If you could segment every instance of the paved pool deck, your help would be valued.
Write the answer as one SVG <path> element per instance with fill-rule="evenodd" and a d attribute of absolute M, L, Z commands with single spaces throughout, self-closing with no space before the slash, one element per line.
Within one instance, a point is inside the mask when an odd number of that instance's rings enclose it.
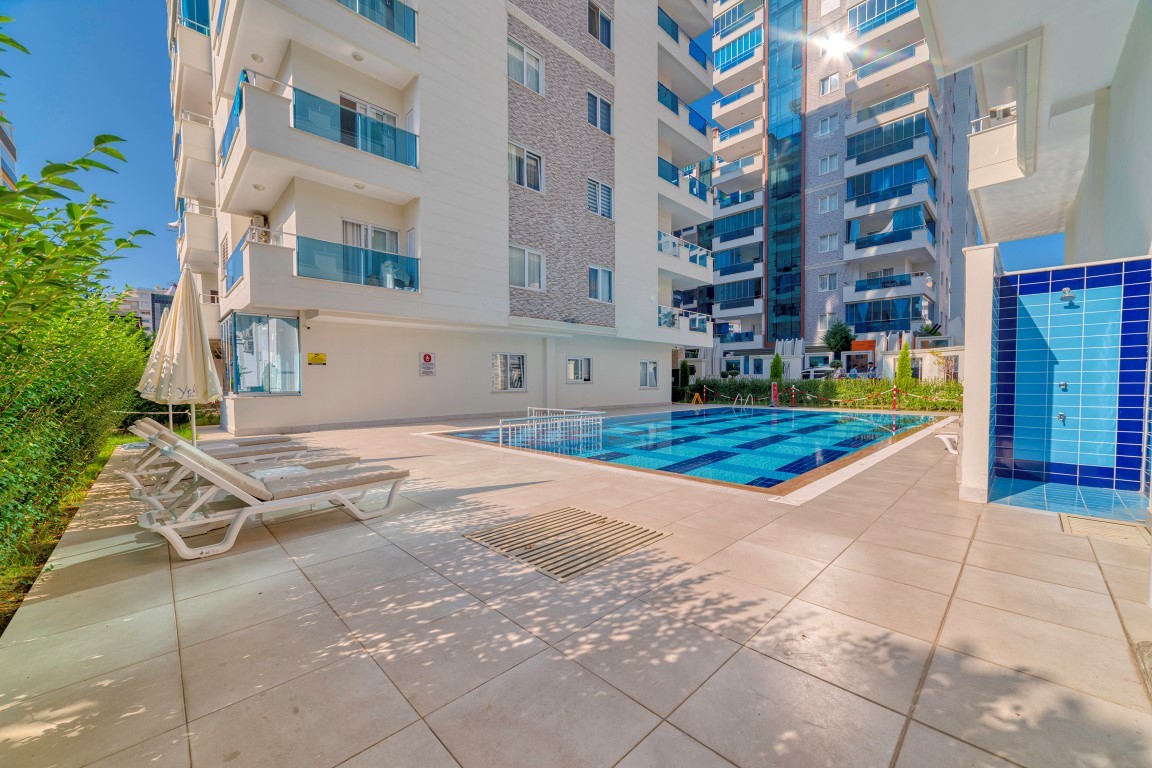
<path fill-rule="evenodd" d="M 425 432 L 473 425 L 458 423 L 311 432 L 304 439 L 412 470 L 397 511 L 364 524 L 340 512 L 299 512 L 253 522 L 230 553 L 196 563 L 175 559 L 162 539 L 133 525 L 140 509 L 112 470 L 127 457 L 120 452 L 105 470 L 0 643 L 0 765 L 16 767 L 408 768 L 809 766 L 923 768 L 1152 766 L 1152 705 L 1134 660 L 1132 642 L 1152 639 L 1152 610 L 1146 604 L 1149 548 L 1061 533 L 1056 515 L 956 500 L 955 457 L 930 435 L 873 455 L 855 476 L 832 487 L 827 477 L 796 504 L 749 492 L 426 436 Z M 563 585 L 462 538 L 462 533 L 565 506 L 576 506 L 672 533 L 656 544 Z"/>

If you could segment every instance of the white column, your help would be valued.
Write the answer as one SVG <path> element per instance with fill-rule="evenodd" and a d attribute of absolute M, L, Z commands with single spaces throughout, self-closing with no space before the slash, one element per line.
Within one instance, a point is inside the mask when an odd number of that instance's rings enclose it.
<path fill-rule="evenodd" d="M 990 415 L 992 411 L 992 322 L 995 280 L 1001 271 L 997 244 L 988 244 L 965 248 L 965 349 L 964 406 L 961 420 L 959 468 L 959 497 L 964 500 L 983 503 L 988 499 L 990 444 Z"/>

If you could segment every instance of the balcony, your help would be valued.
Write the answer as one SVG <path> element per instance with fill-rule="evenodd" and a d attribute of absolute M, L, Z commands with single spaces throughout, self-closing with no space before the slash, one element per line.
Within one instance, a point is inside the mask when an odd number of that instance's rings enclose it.
<path fill-rule="evenodd" d="M 296 236 L 296 274 L 300 277 L 324 280 L 396 290 L 419 291 L 419 260 L 411 257 L 377 251 L 360 247 Z"/>
<path fill-rule="evenodd" d="M 392 203 L 405 204 L 419 195 L 418 138 L 407 131 L 367 117 L 335 103 L 256 74 L 248 73 L 249 81 L 241 84 L 229 122 L 222 133 L 220 148 L 220 206 L 224 211 L 241 215 L 270 210 L 293 178 L 301 178 L 344 189 L 354 180 L 360 193 Z"/>
<path fill-rule="evenodd" d="M 934 88 L 936 82 L 930 61 L 928 46 L 922 40 L 867 62 L 848 73 L 845 83 L 845 94 L 852 100 L 853 106 L 869 105 L 906 92 L 928 83 Z"/>
<path fill-rule="evenodd" d="M 741 331 L 715 335 L 715 341 L 719 345 L 721 354 L 730 351 L 749 349 L 764 349 L 763 335 L 754 331 Z"/>
<path fill-rule="evenodd" d="M 664 108 L 657 110 L 659 117 L 659 143 L 667 148 L 670 160 L 678 167 L 683 167 L 697 162 L 711 153 L 711 132 L 707 119 L 682 100 L 673 92 L 662 84 L 658 83 L 658 100 Z"/>
<path fill-rule="evenodd" d="M 758 81 L 742 87 L 714 101 L 712 108 L 712 119 L 722 125 L 735 125 L 763 115 L 764 97 L 763 81 Z"/>
<path fill-rule="evenodd" d="M 671 229 L 680 230 L 710 219 L 712 210 L 712 190 L 697 178 L 683 172 L 680 167 L 662 157 L 658 157 L 658 174 L 665 183 L 659 185 L 660 207 L 668 211 L 672 216 Z"/>
<path fill-rule="evenodd" d="M 858 47 L 868 47 L 873 50 L 894 50 L 923 38 L 924 30 L 916 0 L 906 0 L 884 10 L 880 10 L 888 3 L 864 2 L 849 9 L 849 28 L 848 39 Z"/>
<path fill-rule="evenodd" d="M 177 237 L 177 251 L 181 267 L 187 266 L 195 272 L 207 272 L 216 273 L 218 269 L 218 259 L 217 254 L 218 242 L 216 212 L 213 208 L 182 200 L 179 205 L 181 209 Z"/>
<path fill-rule="evenodd" d="M 713 303 L 712 314 L 713 318 L 732 318 L 750 316 L 763 316 L 763 298 L 752 298 L 723 301 Z"/>
<path fill-rule="evenodd" d="M 733 58 L 728 59 L 715 67 L 714 88 L 722 93 L 729 94 L 762 79 L 764 74 L 764 45 L 760 44 Z"/>
<path fill-rule="evenodd" d="M 210 301 L 202 299 L 199 305 L 204 322 L 208 338 L 211 340 L 217 340 L 221 338 L 220 325 L 220 306 L 218 302 Z"/>
<path fill-rule="evenodd" d="M 935 180 L 895 186 L 860 196 L 846 201 L 844 209 L 844 218 L 848 220 L 918 204 L 924 204 L 935 216 L 936 207 Z"/>
<path fill-rule="evenodd" d="M 170 41 L 169 52 L 171 61 L 170 94 L 174 112 L 178 115 L 183 109 L 210 114 L 212 104 L 212 66 L 211 47 L 206 26 L 200 22 L 176 16 L 170 23 Z"/>
<path fill-rule="evenodd" d="M 937 148 L 935 136 L 930 133 L 889 143 L 860 153 L 844 162 L 844 177 L 850 177 L 898 164 L 920 157 L 926 158 L 930 169 L 935 174 L 937 170 Z"/>
<path fill-rule="evenodd" d="M 658 24 L 662 31 L 658 35 L 658 77 L 690 103 L 712 92 L 713 65 L 709 54 L 694 41 L 663 9 L 658 7 Z"/>
<path fill-rule="evenodd" d="M 720 191 L 726 194 L 732 194 L 738 192 L 749 192 L 758 188 L 763 188 L 763 175 L 764 171 L 763 154 L 758 153 L 746 156 L 735 161 L 718 166 L 714 172 L 713 179 L 714 186 Z"/>
<path fill-rule="evenodd" d="M 209 118 L 188 112 L 179 115 L 173 140 L 173 153 L 176 175 L 176 186 L 175 193 L 178 198 L 203 199 L 215 199 L 216 168 L 212 122 Z"/>
<path fill-rule="evenodd" d="M 764 4 L 750 12 L 744 13 L 737 18 L 727 19 L 723 27 L 718 27 L 720 20 L 725 14 L 720 12 L 713 21 L 713 48 L 717 49 L 729 43 L 754 26 L 763 26 Z"/>
<path fill-rule="evenodd" d="M 1017 179 L 1023 178 L 1024 174 L 1020 164 L 1019 139 L 1015 103 L 990 110 L 990 115 L 974 121 L 968 138 L 969 148 L 969 189 L 973 190 Z"/>
<path fill-rule="evenodd" d="M 764 231 L 763 226 L 752 226 L 724 232 L 713 237 L 713 246 L 718 249 L 722 247 L 725 250 L 734 249 L 762 242 L 764 238 Z"/>
<path fill-rule="evenodd" d="M 911 296 L 926 296 L 935 301 L 936 291 L 934 282 L 926 272 L 915 272 L 904 274 L 862 279 L 844 287 L 843 296 L 845 302 L 854 302 Z"/>
<path fill-rule="evenodd" d="M 660 271 L 670 274 L 673 290 L 682 290 L 699 287 L 711 282 L 710 251 L 698 245 L 679 238 L 669 233 L 658 231 L 658 243 L 657 250 L 662 257 L 658 261 Z"/>
<path fill-rule="evenodd" d="M 217 98 L 227 98 L 244 68 L 252 64 L 252 54 L 260 54 L 269 62 L 280 61 L 290 43 L 303 46 L 335 61 L 347 61 L 353 51 L 357 53 L 356 69 L 365 76 L 379 80 L 396 89 L 404 89 L 421 69 L 417 13 L 400 0 L 239 0 L 219 0 L 221 12 L 214 23 L 213 51 L 216 80 Z"/>
<path fill-rule="evenodd" d="M 845 120 L 844 131 L 846 136 L 851 136 L 926 110 L 931 121 L 936 125 L 936 110 L 935 101 L 928 86 L 922 86 L 913 90 L 899 94 L 859 109 Z"/>
<path fill-rule="evenodd" d="M 764 268 L 763 261 L 759 260 L 753 261 L 741 262 L 718 267 L 714 267 L 713 283 L 718 284 L 730 282 L 737 280 L 755 278 L 762 278 L 764 274 Z"/>
<path fill-rule="evenodd" d="M 671 331 L 678 331 L 682 334 L 686 333 L 691 340 L 686 343 L 700 344 L 710 337 L 712 332 L 711 318 L 707 315 L 678 308 L 661 305 L 657 307 L 657 327 Z"/>
<path fill-rule="evenodd" d="M 845 261 L 900 254 L 913 263 L 934 262 L 936 257 L 934 229 L 923 225 L 916 227 L 882 232 L 861 236 L 855 240 L 845 244 L 843 256 Z"/>
<path fill-rule="evenodd" d="M 715 217 L 719 217 L 739 213 L 754 208 L 761 207 L 763 203 L 763 188 L 744 191 L 740 191 L 730 194 L 717 192 L 715 202 Z"/>
<path fill-rule="evenodd" d="M 715 154 L 725 161 L 731 162 L 761 150 L 764 144 L 764 124 L 762 119 L 756 118 L 744 122 L 719 133 L 717 139 L 714 150 Z"/>

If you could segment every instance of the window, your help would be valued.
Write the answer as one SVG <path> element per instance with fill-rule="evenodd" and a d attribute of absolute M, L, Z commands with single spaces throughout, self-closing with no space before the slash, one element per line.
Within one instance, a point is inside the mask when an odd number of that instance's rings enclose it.
<path fill-rule="evenodd" d="M 889 267 L 880 270 L 867 272 L 865 276 L 869 279 L 873 279 L 894 276 L 894 268 Z"/>
<path fill-rule="evenodd" d="M 587 190 L 588 196 L 587 202 L 589 210 L 606 218 L 612 218 L 613 189 L 607 185 L 589 178 Z"/>
<path fill-rule="evenodd" d="M 523 391 L 525 387 L 525 354 L 512 354 L 498 353 L 492 355 L 492 391 Z"/>
<path fill-rule="evenodd" d="M 836 318 L 834 314 L 829 313 L 827 314 L 819 314 L 817 320 L 817 332 L 821 334 L 825 333 L 835 321 Z"/>
<path fill-rule="evenodd" d="M 838 115 L 832 115 L 820 119 L 818 125 L 818 135 L 823 136 L 828 135 L 838 130 Z"/>
<path fill-rule="evenodd" d="M 838 154 L 834 153 L 820 158 L 819 165 L 819 174 L 824 175 L 836 171 L 839 167 L 839 161 Z"/>
<path fill-rule="evenodd" d="M 300 394 L 300 351 L 298 318 L 233 313 L 222 323 L 222 334 L 224 342 L 226 381 L 230 392 L 234 394 Z"/>
<path fill-rule="evenodd" d="M 835 291 L 837 287 L 837 273 L 824 273 L 819 275 L 819 291 L 826 292 Z"/>
<path fill-rule="evenodd" d="M 839 73 L 835 73 L 820 80 L 820 94 L 823 96 L 834 92 L 838 90 L 840 85 L 839 78 Z"/>
<path fill-rule="evenodd" d="M 821 235 L 819 239 L 819 252 L 823 253 L 832 251 L 836 249 L 838 245 L 838 235 L 834 233 L 832 234 Z"/>
<path fill-rule="evenodd" d="M 508 76 L 512 79 L 537 93 L 542 93 L 543 85 L 543 67 L 542 58 L 534 51 L 528 48 L 514 38 L 509 37 L 507 58 Z"/>
<path fill-rule="evenodd" d="M 592 359 L 589 357 L 568 357 L 566 363 L 566 383 L 590 383 L 592 380 Z"/>
<path fill-rule="evenodd" d="M 612 134 L 612 103 L 592 92 L 587 92 L 588 121 L 590 124 L 599 128 L 607 134 Z"/>
<path fill-rule="evenodd" d="M 596 38 L 606 47 L 612 49 L 612 19 L 602 11 L 598 6 L 590 2 L 588 5 L 588 31 L 592 36 Z"/>
<path fill-rule="evenodd" d="M 509 284 L 512 286 L 537 290 L 545 290 L 545 256 L 540 252 L 513 246 L 509 246 Z"/>
<path fill-rule="evenodd" d="M 826 213 L 836 211 L 838 207 L 838 194 L 822 195 L 818 200 L 818 209 L 820 213 Z"/>
<path fill-rule="evenodd" d="M 657 373 L 658 365 L 657 361 L 640 361 L 640 388 L 658 388 L 658 378 Z"/>
<path fill-rule="evenodd" d="M 509 182 L 538 191 L 542 191 L 543 163 L 541 156 L 513 143 L 509 143 L 508 148 L 509 172 Z"/>
<path fill-rule="evenodd" d="M 599 267 L 589 267 L 588 273 L 589 283 L 589 298 L 600 302 L 613 303 L 613 275 L 612 270 Z"/>

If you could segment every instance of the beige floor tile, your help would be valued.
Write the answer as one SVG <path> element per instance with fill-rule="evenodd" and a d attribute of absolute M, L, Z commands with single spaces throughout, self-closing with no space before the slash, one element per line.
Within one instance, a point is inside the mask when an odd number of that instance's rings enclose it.
<path fill-rule="evenodd" d="M 182 726 L 173 730 L 150 739 L 87 766 L 85 768 L 126 768 L 130 766 L 140 766 L 148 768 L 191 768 L 186 726 Z"/>
<path fill-rule="evenodd" d="M 880 522 L 875 524 L 860 536 L 860 540 L 933 557 L 959 562 L 963 562 L 969 543 L 968 539 L 905 526 Z"/>
<path fill-rule="evenodd" d="M 478 605 L 480 601 L 456 585 L 430 570 L 426 569 L 411 576 L 398 579 L 332 601 L 331 606 L 370 652 L 385 648 L 389 640 L 420 626 L 435 621 L 471 605 Z"/>
<path fill-rule="evenodd" d="M 852 538 L 825 533 L 787 524 L 787 517 L 762 528 L 744 539 L 745 542 L 792 554 L 825 563 L 832 561 L 852 543 Z"/>
<path fill-rule="evenodd" d="M 176 599 L 181 600 L 295 570 L 296 566 L 279 546 L 274 544 L 249 551 L 232 551 L 173 569 L 172 574 L 173 591 Z"/>
<path fill-rule="evenodd" d="M 886 768 L 895 749 L 904 719 L 900 715 L 752 650 L 742 649 L 669 718 L 670 723 L 739 766 L 771 766 L 775 768 L 847 766 L 854 768 Z"/>
<path fill-rule="evenodd" d="M 774 617 L 746 646 L 858 695 L 901 712 L 909 711 L 932 644 L 796 599 Z"/>
<path fill-rule="evenodd" d="M 707 532 L 676 523 L 659 523 L 655 529 L 672 534 L 654 543 L 653 548 L 686 562 L 697 563 L 711 556 L 734 543 L 738 539 Z"/>
<path fill-rule="evenodd" d="M 710 498 L 702 497 L 698 494 L 690 494 L 686 492 L 691 489 L 686 489 L 662 493 L 632 503 L 621 508 L 633 512 L 639 512 L 667 522 L 676 522 L 714 506 L 720 501 L 717 493 Z"/>
<path fill-rule="evenodd" d="M 1061 531 L 1059 516 L 1051 513 L 993 504 L 985 506 L 981 517 L 981 521 L 999 525 L 1006 525 L 1029 530 L 1057 533 Z"/>
<path fill-rule="evenodd" d="M 293 511 L 267 516 L 264 521 L 270 533 L 283 545 L 294 540 L 321 535 L 337 531 L 354 529 L 364 525 L 342 509 L 327 508 L 318 510 Z"/>
<path fill-rule="evenodd" d="M 943 516 L 956 517 L 976 521 L 984 510 L 984 505 L 963 501 L 957 498 L 955 482 L 953 478 L 945 491 L 927 490 L 915 486 L 892 506 L 888 511 L 919 511 Z"/>
<path fill-rule="evenodd" d="M 351 655 L 363 652 L 360 645 L 328 606 L 322 604 L 184 648 L 181 653 L 185 696 L 189 720 L 193 720 Z"/>
<path fill-rule="evenodd" d="M 1100 568 L 1112 594 L 1116 598 L 1145 603 L 1149 602 L 1149 581 L 1148 572 L 1110 565 L 1101 565 Z"/>
<path fill-rule="evenodd" d="M 745 542 L 738 542 L 701 563 L 703 568 L 743 580 L 761 587 L 788 595 L 795 595 L 825 567 L 824 563 Z"/>
<path fill-rule="evenodd" d="M 789 596 L 760 587 L 753 584 L 699 567 L 693 567 L 640 597 L 644 602 L 739 643 L 744 643 L 790 600 Z"/>
<path fill-rule="evenodd" d="M 952 604 L 940 638 L 940 645 L 1125 706 L 1147 712 L 1152 709 L 1125 640 L 1109 638 L 957 599 Z"/>
<path fill-rule="evenodd" d="M 1066 557 L 1091 561 L 1095 560 L 1090 544 L 1086 538 L 1058 532 L 1028 529 L 1013 525 L 1000 524 L 982 521 L 977 527 L 975 537 L 979 540 Z"/>
<path fill-rule="evenodd" d="M 312 768 L 336 765 L 417 720 L 417 715 L 378 667 L 365 654 L 338 661 L 190 723 L 193 766 Z"/>
<path fill-rule="evenodd" d="M 182 726 L 185 720 L 180 684 L 179 656 L 173 653 L 94 677 L 86 681 L 6 705 L 0 712 L 0 765 L 28 768 L 76 768 L 84 766 Z"/>
<path fill-rule="evenodd" d="M 800 594 L 801 599 L 850 616 L 930 642 L 934 641 L 949 599 L 944 595 L 861 573 L 830 566 Z"/>
<path fill-rule="evenodd" d="M 373 654 L 378 663 L 417 711 L 424 715 L 432 712 L 543 650 L 547 646 L 495 611 L 484 606 L 473 606 L 389 640 L 384 647 Z"/>
<path fill-rule="evenodd" d="M 988 768 L 1012 768 L 1012 764 L 981 750 L 918 723 L 912 721 L 905 736 L 895 768 Z"/>
<path fill-rule="evenodd" d="M 1117 598 L 1115 601 L 1129 639 L 1133 644 L 1145 641 L 1152 641 L 1152 607 L 1145 602 L 1136 602 Z"/>
<path fill-rule="evenodd" d="M 322 603 L 323 599 L 301 572 L 295 570 L 180 601 L 175 604 L 181 646 L 192 645 L 312 606 Z"/>
<path fill-rule="evenodd" d="M 1056 766 L 1109 766 L 1135 768 L 1152 764 L 1152 717 L 1089 695 L 941 647 L 935 653 L 914 712 L 915 719 L 1028 768 L 1052 768 Z"/>
<path fill-rule="evenodd" d="M 165 605 L 42 638 L 0 648 L 0 707 L 102 675 L 176 650 L 176 627 L 172 607 Z"/>
<path fill-rule="evenodd" d="M 650 547 L 617 559 L 582 576 L 581 580 L 591 579 L 602 583 L 617 591 L 630 596 L 637 596 L 647 592 L 690 567 L 690 563 L 668 554 L 654 547 Z"/>
<path fill-rule="evenodd" d="M 972 519 L 953 517 L 934 513 L 930 511 L 901 509 L 903 510 L 890 509 L 879 518 L 881 522 L 893 524 L 966 538 L 971 535 L 976 526 L 976 521 Z"/>
<path fill-rule="evenodd" d="M 767 523 L 759 516 L 748 515 L 738 511 L 726 510 L 722 504 L 688 516 L 678 521 L 679 525 L 735 539 L 743 538 L 762 527 Z"/>
<path fill-rule="evenodd" d="M 961 569 L 959 563 L 864 541 L 857 541 L 833 562 L 838 567 L 945 594 L 951 594 Z"/>
<path fill-rule="evenodd" d="M 334 600 L 423 570 L 423 565 L 416 559 L 394 545 L 386 545 L 302 569 L 316 590 L 328 600 Z"/>
<path fill-rule="evenodd" d="M 543 763 L 552 768 L 582 768 L 613 765 L 658 724 L 658 718 L 583 668 L 549 649 L 427 717 L 427 722 L 464 768 L 539 768 Z"/>
<path fill-rule="evenodd" d="M 1111 598 L 1107 595 L 971 566 L 964 568 L 955 597 L 1092 633 L 1115 638 L 1123 638 L 1123 631 Z"/>
<path fill-rule="evenodd" d="M 1090 537 L 1089 540 L 1098 561 L 1102 564 L 1115 566 L 1148 572 L 1150 560 L 1150 547 L 1130 545 L 1112 540 Z"/>
<path fill-rule="evenodd" d="M 615 591 L 597 581 L 583 580 L 561 583 L 546 576 L 541 577 L 487 601 L 491 607 L 549 644 L 554 644 L 629 602 L 631 598 Z"/>
<path fill-rule="evenodd" d="M 870 515 L 837 512 L 803 506 L 780 517 L 773 525 L 790 526 L 849 539 L 853 539 L 861 535 L 872 523 L 874 518 Z"/>
<path fill-rule="evenodd" d="M 795 509 L 795 505 L 773 501 L 764 494 L 751 493 L 749 494 L 733 495 L 702 511 L 706 512 L 711 509 L 722 509 L 729 512 L 757 518 L 766 524 Z"/>
<path fill-rule="evenodd" d="M 419 559 L 445 577 L 479 598 L 488 599 L 508 591 L 539 577 L 539 572 L 471 541 L 462 540 L 442 547 L 430 555 L 419 554 Z"/>
<path fill-rule="evenodd" d="M 980 541 L 974 541 L 966 564 L 988 569 L 1106 594 L 1107 588 L 1099 567 L 1095 563 Z"/>
<path fill-rule="evenodd" d="M 389 541 L 364 525 L 358 525 L 348 528 L 342 529 L 307 537 L 297 538 L 282 542 L 283 547 L 293 561 L 302 568 L 385 546 L 391 546 Z"/>
<path fill-rule="evenodd" d="M 459 764 L 455 761 L 429 728 L 422 721 L 415 723 L 341 764 L 339 768 L 459 768 Z"/>
<path fill-rule="evenodd" d="M 664 722 L 637 746 L 618 764 L 616 768 L 733 768 L 731 763 L 674 727 Z"/>
<path fill-rule="evenodd" d="M 666 716 L 685 699 L 739 648 L 737 644 L 641 602 L 635 602 L 607 616 L 575 634 L 557 646 L 558 650 L 659 715 Z"/>

